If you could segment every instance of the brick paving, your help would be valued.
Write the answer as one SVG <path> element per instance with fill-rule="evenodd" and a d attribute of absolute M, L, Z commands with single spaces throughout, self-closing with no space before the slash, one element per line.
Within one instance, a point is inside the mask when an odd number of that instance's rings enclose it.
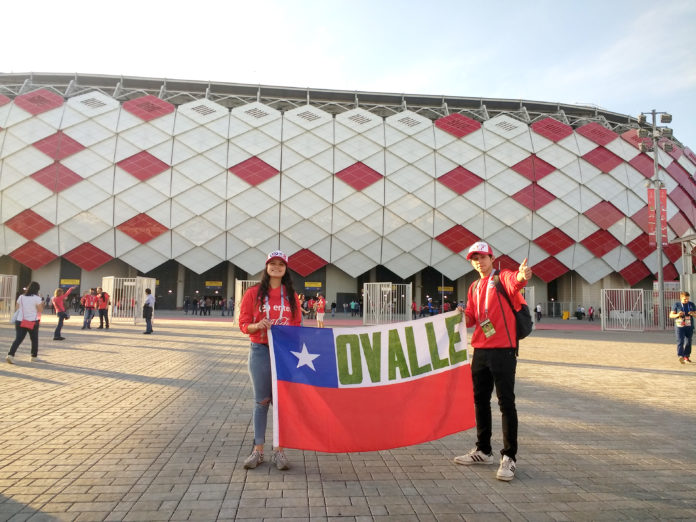
<path fill-rule="evenodd" d="M 614 333 L 551 322 L 522 343 L 517 384 L 520 432 L 517 478 L 509 484 L 495 480 L 496 466 L 455 466 L 451 458 L 472 448 L 476 436 L 472 430 L 422 445 L 372 453 L 328 454 L 287 450 L 293 469 L 283 473 L 266 464 L 246 472 L 241 464 L 250 451 L 252 395 L 246 370 L 248 340 L 226 319 L 202 320 L 164 314 L 155 318 L 155 335 L 143 336 L 141 326 L 114 324 L 110 330 L 80 330 L 77 316 L 65 324 L 63 342 L 51 341 L 54 317 L 43 316 L 39 363 L 29 363 L 29 338 L 18 350 L 15 365 L 0 365 L 0 520 L 23 521 L 292 520 L 393 521 L 604 520 L 696 520 L 696 365 L 679 365 L 672 332 Z M 3 323 L 0 332 L 6 351 L 14 336 L 13 326 Z M 494 447 L 501 447 L 499 417 L 495 405 Z"/>

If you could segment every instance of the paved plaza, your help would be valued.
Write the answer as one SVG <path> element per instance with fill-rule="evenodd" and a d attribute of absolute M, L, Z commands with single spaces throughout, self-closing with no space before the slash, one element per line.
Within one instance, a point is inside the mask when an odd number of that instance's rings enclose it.
<path fill-rule="evenodd" d="M 517 478 L 508 484 L 495 479 L 496 466 L 459 467 L 451 459 L 474 447 L 474 429 L 421 445 L 372 453 L 332 454 L 287 450 L 293 468 L 283 473 L 266 463 L 252 471 L 242 465 L 252 446 L 251 412 L 253 404 L 246 364 L 249 342 L 227 318 L 193 318 L 171 313 L 154 318 L 155 335 L 142 335 L 143 326 L 119 323 L 106 330 L 80 330 L 81 318 L 73 317 L 62 330 L 66 341 L 51 340 L 55 317 L 45 315 L 41 325 L 40 362 L 30 363 L 28 337 L 18 351 L 15 366 L 3 362 L 15 332 L 12 324 L 0 325 L 4 346 L 0 380 L 0 520 L 23 521 L 292 520 L 393 521 L 616 520 L 696 520 L 696 365 L 679 365 L 672 332 L 620 333 L 578 328 L 573 322 L 548 321 L 522 343 L 517 382 L 520 437 Z M 494 404 L 494 449 L 501 446 L 499 415 Z"/>

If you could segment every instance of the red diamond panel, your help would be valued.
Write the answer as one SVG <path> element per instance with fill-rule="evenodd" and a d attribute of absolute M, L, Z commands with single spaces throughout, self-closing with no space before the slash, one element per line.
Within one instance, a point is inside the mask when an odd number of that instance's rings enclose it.
<path fill-rule="evenodd" d="M 629 265 L 619 272 L 622 277 L 632 286 L 636 284 L 644 279 L 650 275 L 650 271 L 642 261 L 638 260 Z"/>
<path fill-rule="evenodd" d="M 672 263 L 676 263 L 680 259 L 682 255 L 681 248 L 681 244 L 669 244 L 663 246 L 663 252 L 666 256 Z"/>
<path fill-rule="evenodd" d="M 650 146 L 651 142 L 651 138 L 639 138 L 637 129 L 631 129 L 620 135 L 624 140 L 632 145 L 637 148 L 639 148 L 641 143 L 645 143 Z"/>
<path fill-rule="evenodd" d="M 11 101 L 7 96 L 0 94 L 0 107 L 7 104 Z"/>
<path fill-rule="evenodd" d="M 558 228 L 554 228 L 534 240 L 534 243 L 543 249 L 551 255 L 556 255 L 574 244 L 574 240 Z"/>
<path fill-rule="evenodd" d="M 633 215 L 631 217 L 634 223 L 641 228 L 643 232 L 648 233 L 648 217 L 649 211 L 647 205 L 643 207 Z"/>
<path fill-rule="evenodd" d="M 33 270 L 39 269 L 50 262 L 57 257 L 55 254 L 43 247 L 32 241 L 26 243 L 9 254 L 9 256 Z"/>
<path fill-rule="evenodd" d="M 65 100 L 61 96 L 45 89 L 39 89 L 39 90 L 18 96 L 14 100 L 15 105 L 23 109 L 33 115 L 36 115 L 53 109 L 62 106 Z"/>
<path fill-rule="evenodd" d="M 694 202 L 682 187 L 677 186 L 669 195 L 669 198 L 679 209 L 683 211 L 687 218 L 696 226 L 696 222 L 693 221 L 696 219 L 696 214 Z"/>
<path fill-rule="evenodd" d="M 91 271 L 101 266 L 112 259 L 110 255 L 98 248 L 88 243 L 84 243 L 67 253 L 63 257 L 84 270 Z"/>
<path fill-rule="evenodd" d="M 696 200 L 696 184 L 694 180 L 684 168 L 678 163 L 674 161 L 667 167 L 667 171 L 689 195 L 692 199 Z"/>
<path fill-rule="evenodd" d="M 435 239 L 455 253 L 459 253 L 463 250 L 468 248 L 479 239 L 478 236 L 474 234 L 461 225 L 455 225 L 455 226 L 440 234 Z"/>
<path fill-rule="evenodd" d="M 620 245 L 620 242 L 610 233 L 604 230 L 599 230 L 582 240 L 581 244 L 586 247 L 589 251 L 597 257 L 601 257 L 615 248 Z"/>
<path fill-rule="evenodd" d="M 484 180 L 468 170 L 460 166 L 459 166 L 438 178 L 438 181 L 455 192 L 460 195 L 464 194 L 484 181 Z"/>
<path fill-rule="evenodd" d="M 29 240 L 33 240 L 42 234 L 51 229 L 54 225 L 39 215 L 31 209 L 27 209 L 13 217 L 9 220 L 5 222 L 6 226 Z"/>
<path fill-rule="evenodd" d="M 615 140 L 618 136 L 617 134 L 596 122 L 592 122 L 582 126 L 575 131 L 598 144 L 603 146 Z"/>
<path fill-rule="evenodd" d="M 382 178 L 382 175 L 363 163 L 358 162 L 336 173 L 337 177 L 349 185 L 357 191 L 360 191 L 376 182 Z"/>
<path fill-rule="evenodd" d="M 163 116 L 170 113 L 174 112 L 175 108 L 171 103 L 162 100 L 153 95 L 148 95 L 128 101 L 123 104 L 123 109 L 140 118 L 145 121 L 149 121 Z"/>
<path fill-rule="evenodd" d="M 444 131 L 459 138 L 463 137 L 479 129 L 481 126 L 480 122 L 467 117 L 461 114 L 455 113 L 436 120 L 435 125 Z"/>
<path fill-rule="evenodd" d="M 622 163 L 623 161 L 620 157 L 603 147 L 598 147 L 582 156 L 587 161 L 599 169 L 603 172 L 608 173 Z"/>
<path fill-rule="evenodd" d="M 512 166 L 511 168 L 518 173 L 524 176 L 531 181 L 538 181 L 552 172 L 557 169 L 548 163 L 532 154 L 532 155 L 526 158 L 517 164 Z"/>
<path fill-rule="evenodd" d="M 512 196 L 517 202 L 532 210 L 536 211 L 557 198 L 556 196 L 541 187 L 535 183 L 532 183 Z"/>
<path fill-rule="evenodd" d="M 161 173 L 167 170 L 169 166 L 146 151 L 142 151 L 117 163 L 117 165 L 124 170 L 141 181 L 144 181 Z"/>
<path fill-rule="evenodd" d="M 52 158 L 57 161 L 83 150 L 85 147 L 61 131 L 41 140 L 33 144 L 35 147 Z"/>
<path fill-rule="evenodd" d="M 532 266 L 533 273 L 547 283 L 559 277 L 570 270 L 567 267 L 555 258 L 550 257 Z"/>
<path fill-rule="evenodd" d="M 550 140 L 557 142 L 572 134 L 572 127 L 550 117 L 544 119 L 533 123 L 531 127 L 533 131 Z"/>
<path fill-rule="evenodd" d="M 645 154 L 641 153 L 629 161 L 628 163 L 645 177 L 648 178 L 652 178 L 654 174 L 654 160 Z"/>
<path fill-rule="evenodd" d="M 613 205 L 607 201 L 603 201 L 588 210 L 583 214 L 587 217 L 594 223 L 601 228 L 605 230 L 610 227 L 620 219 L 624 217 L 624 214 Z"/>
<path fill-rule="evenodd" d="M 253 186 L 255 186 L 271 178 L 279 173 L 279 171 L 259 158 L 255 157 L 252 157 L 230 168 L 229 171 L 248 183 Z"/>
<path fill-rule="evenodd" d="M 43 185 L 47 188 L 57 193 L 66 189 L 83 180 L 83 178 L 60 163 L 56 162 L 30 175 L 32 178 Z"/>
<path fill-rule="evenodd" d="M 634 255 L 637 258 L 641 260 L 645 259 L 649 255 L 656 250 L 656 246 L 649 246 L 649 238 L 648 234 L 644 233 L 637 237 L 628 244 L 627 247 Z"/>
<path fill-rule="evenodd" d="M 514 260 L 506 255 L 502 255 L 499 257 L 495 257 L 494 262 L 494 268 L 498 270 L 507 269 L 515 271 L 518 271 L 520 263 Z"/>
<path fill-rule="evenodd" d="M 121 224 L 117 226 L 119 230 L 142 244 L 146 243 L 166 232 L 168 228 L 152 218 L 145 214 L 141 213 Z"/>
<path fill-rule="evenodd" d="M 674 281 L 679 280 L 679 274 L 673 264 L 669 264 L 663 268 L 663 281 Z M 655 274 L 655 278 L 657 279 L 657 274 Z"/>
<path fill-rule="evenodd" d="M 696 154 L 688 147 L 687 147 L 683 149 L 684 156 L 685 155 L 695 166 L 696 164 Z"/>
<path fill-rule="evenodd" d="M 288 262 L 291 269 L 303 277 L 305 277 L 328 264 L 329 263 L 306 248 L 290 256 Z"/>
<path fill-rule="evenodd" d="M 686 235 L 689 231 L 691 227 L 688 221 L 680 211 L 667 221 L 669 225 L 678 237 L 682 237 Z"/>

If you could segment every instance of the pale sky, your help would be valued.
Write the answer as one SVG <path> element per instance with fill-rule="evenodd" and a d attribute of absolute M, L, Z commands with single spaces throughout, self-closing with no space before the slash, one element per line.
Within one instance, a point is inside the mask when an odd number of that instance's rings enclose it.
<path fill-rule="evenodd" d="M 696 1 L 688 0 L 486 0 L 199 0 L 195 1 L 125 0 L 114 2 L 36 0 L 2 4 L 0 72 L 49 72 L 117 75 L 396 93 L 520 99 L 596 105 L 614 112 L 633 115 L 654 109 L 673 113 L 674 136 L 696 151 Z"/>

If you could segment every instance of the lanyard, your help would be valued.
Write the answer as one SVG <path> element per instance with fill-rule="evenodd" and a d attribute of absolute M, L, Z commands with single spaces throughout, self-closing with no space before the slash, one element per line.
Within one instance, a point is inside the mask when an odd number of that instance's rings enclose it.
<path fill-rule="evenodd" d="M 284 306 L 283 302 L 284 298 L 284 288 L 281 283 L 280 290 L 280 314 L 278 318 L 278 321 L 282 319 L 284 314 Z M 270 315 L 270 308 L 268 295 L 265 296 L 264 306 L 266 314 L 266 318 L 271 322 Z"/>
<path fill-rule="evenodd" d="M 485 291 L 486 292 L 484 308 L 485 315 L 483 317 L 487 318 L 488 316 L 489 291 L 494 285 L 494 281 L 493 277 L 495 273 L 495 269 L 493 269 L 488 277 L 487 285 Z M 485 278 L 478 280 L 476 290 L 477 310 L 478 318 L 481 319 L 480 306 L 480 286 L 482 282 Z"/>

